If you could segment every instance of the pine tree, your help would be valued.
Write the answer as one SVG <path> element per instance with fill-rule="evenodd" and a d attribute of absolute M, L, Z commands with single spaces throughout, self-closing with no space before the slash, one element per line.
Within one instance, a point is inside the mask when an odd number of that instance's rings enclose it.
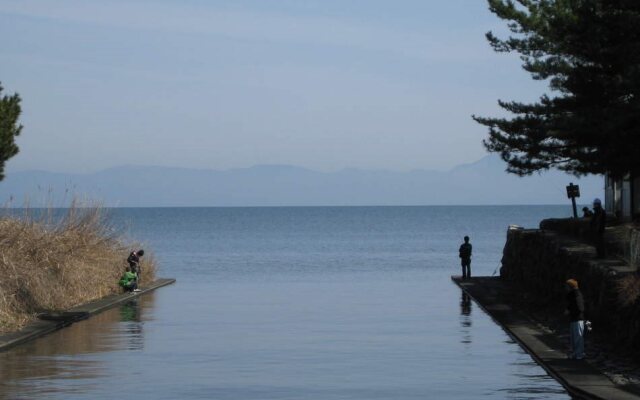
<path fill-rule="evenodd" d="M 21 99 L 17 93 L 11 96 L 2 96 L 3 87 L 0 84 L 0 181 L 4 179 L 4 167 L 7 160 L 17 154 L 19 150 L 15 142 L 15 137 L 19 135 L 23 127 L 17 123 L 21 110 L 20 103 Z"/>
<path fill-rule="evenodd" d="M 529 104 L 513 101 L 498 101 L 501 107 L 511 113 L 511 118 L 491 118 L 472 116 L 475 120 L 489 128 L 489 137 L 482 142 L 489 151 L 499 153 L 507 165 L 507 171 L 520 175 L 526 175 L 551 168 L 557 168 L 577 175 L 607 173 L 615 178 L 629 174 L 640 176 L 640 0 L 488 0 L 490 10 L 500 18 L 509 22 L 508 26 L 512 34 L 507 38 L 501 39 L 489 32 L 486 37 L 496 52 L 519 52 L 525 70 L 536 80 L 546 80 L 549 84 L 549 94 L 542 95 L 538 102 Z"/>

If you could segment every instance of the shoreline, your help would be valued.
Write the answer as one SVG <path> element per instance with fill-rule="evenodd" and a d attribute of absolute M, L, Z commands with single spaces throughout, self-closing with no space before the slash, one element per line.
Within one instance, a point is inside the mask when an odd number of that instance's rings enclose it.
<path fill-rule="evenodd" d="M 91 317 L 125 302 L 156 290 L 162 287 L 175 283 L 177 279 L 169 278 L 158 278 L 147 286 L 140 288 L 140 292 L 133 292 L 109 295 L 100 299 L 79 305 L 65 311 L 39 314 L 37 319 L 29 323 L 24 327 L 17 331 L 0 334 L 0 352 L 6 351 L 14 347 L 38 338 L 66 327 L 74 323 Z"/>
<path fill-rule="evenodd" d="M 517 302 L 511 300 L 511 296 L 517 296 L 513 287 L 496 277 L 479 277 L 463 280 L 458 276 L 452 276 L 451 280 L 474 300 L 477 305 L 481 308 L 544 369 L 566 389 L 570 395 L 586 399 L 610 400 L 619 399 L 623 400 L 640 399 L 640 386 L 633 384 L 616 384 L 601 370 L 585 360 L 570 360 L 566 358 L 566 345 L 558 339 L 558 334 L 550 332 L 537 323 L 528 313 L 517 306 Z"/>

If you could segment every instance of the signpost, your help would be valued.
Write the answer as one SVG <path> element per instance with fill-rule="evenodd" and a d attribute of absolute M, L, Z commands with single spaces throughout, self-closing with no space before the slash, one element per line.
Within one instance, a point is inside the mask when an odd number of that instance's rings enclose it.
<path fill-rule="evenodd" d="M 575 184 L 571 183 L 566 187 L 567 195 L 567 197 L 571 199 L 572 201 L 573 212 L 574 218 L 578 218 L 577 211 L 576 202 L 575 198 L 580 197 L 580 190 L 578 185 L 573 185 Z"/>

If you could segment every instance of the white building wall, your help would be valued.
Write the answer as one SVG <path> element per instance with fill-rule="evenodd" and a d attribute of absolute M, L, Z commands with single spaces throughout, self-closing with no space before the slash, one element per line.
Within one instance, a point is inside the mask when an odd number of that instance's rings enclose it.
<path fill-rule="evenodd" d="M 629 220 L 635 215 L 640 214 L 640 177 L 633 180 L 628 176 L 620 180 L 614 180 L 609 177 L 605 177 L 605 211 L 625 220 Z"/>

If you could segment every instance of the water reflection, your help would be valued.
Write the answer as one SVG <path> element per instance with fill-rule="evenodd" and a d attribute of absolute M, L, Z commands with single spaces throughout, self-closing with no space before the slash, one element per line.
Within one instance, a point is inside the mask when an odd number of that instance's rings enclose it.
<path fill-rule="evenodd" d="M 67 394 L 80 394 L 92 390 L 94 380 L 108 376 L 103 359 L 95 355 L 107 352 L 141 350 L 144 344 L 143 329 L 144 322 L 150 321 L 155 297 L 151 294 L 116 308 L 97 315 L 89 319 L 72 325 L 59 331 L 0 354 L 0 398 L 27 399 Z"/>
<path fill-rule="evenodd" d="M 514 360 L 509 363 L 509 366 L 512 371 L 511 376 L 519 378 L 523 383 L 516 387 L 502 388 L 496 391 L 497 394 L 501 394 L 504 398 L 525 399 L 534 399 L 547 398 L 566 395 L 565 389 L 558 385 L 554 387 L 545 383 L 549 381 L 550 377 L 545 373 L 541 369 L 537 368 L 537 364 L 527 355 L 522 353 Z"/>
<path fill-rule="evenodd" d="M 134 299 L 120 307 L 120 320 L 123 326 L 123 330 L 125 333 L 125 337 L 128 339 L 127 350 L 144 350 L 143 324 L 141 317 L 140 308 L 138 304 L 138 299 Z"/>
<path fill-rule="evenodd" d="M 466 292 L 462 291 L 461 292 L 460 309 L 461 319 L 463 326 L 467 327 L 471 326 L 471 319 L 470 317 L 472 309 L 471 300 L 470 296 Z"/>
<path fill-rule="evenodd" d="M 472 344 L 472 336 L 471 332 L 472 322 L 472 304 L 471 299 L 465 291 L 461 290 L 460 309 L 460 322 L 462 329 L 463 337 L 460 343 L 468 344 Z"/>

